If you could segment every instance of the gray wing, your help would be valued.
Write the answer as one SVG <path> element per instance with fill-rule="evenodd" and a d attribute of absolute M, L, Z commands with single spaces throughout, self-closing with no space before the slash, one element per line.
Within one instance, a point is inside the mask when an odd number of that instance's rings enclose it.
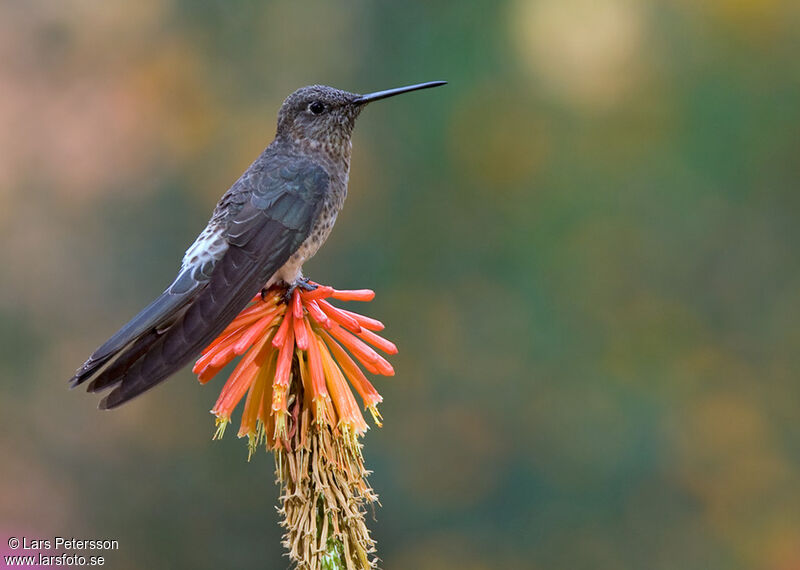
<path fill-rule="evenodd" d="M 221 239 L 216 249 L 195 245 L 189 249 L 179 276 L 165 292 L 98 349 L 76 373 L 71 382 L 76 386 L 96 374 L 88 389 L 93 392 L 115 387 L 100 403 L 101 408 L 114 408 L 158 384 L 197 357 L 203 348 L 213 340 L 300 246 L 309 234 L 320 209 L 329 181 L 328 174 L 312 161 L 296 161 L 289 166 L 278 166 L 273 164 L 291 162 L 274 159 L 255 163 L 223 198 L 208 227 L 218 229 L 207 236 L 212 244 Z"/>

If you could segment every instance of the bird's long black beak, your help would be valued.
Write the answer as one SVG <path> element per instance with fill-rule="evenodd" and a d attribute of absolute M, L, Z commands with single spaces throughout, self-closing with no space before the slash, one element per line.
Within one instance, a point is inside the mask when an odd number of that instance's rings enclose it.
<path fill-rule="evenodd" d="M 424 83 L 375 92 L 370 94 L 362 95 L 352 102 L 356 104 L 365 104 L 374 101 L 417 90 L 425 89 L 440 86 L 446 84 L 446 81 L 433 81 Z"/>

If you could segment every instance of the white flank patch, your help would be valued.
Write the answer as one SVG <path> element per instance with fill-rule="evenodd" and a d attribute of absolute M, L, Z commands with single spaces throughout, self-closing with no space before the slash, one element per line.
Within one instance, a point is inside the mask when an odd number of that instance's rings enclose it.
<path fill-rule="evenodd" d="M 208 261 L 216 261 L 220 259 L 227 250 L 229 246 L 223 235 L 223 227 L 211 229 L 208 225 L 191 246 L 187 249 L 182 262 L 182 270 L 191 267 L 200 267 Z"/>

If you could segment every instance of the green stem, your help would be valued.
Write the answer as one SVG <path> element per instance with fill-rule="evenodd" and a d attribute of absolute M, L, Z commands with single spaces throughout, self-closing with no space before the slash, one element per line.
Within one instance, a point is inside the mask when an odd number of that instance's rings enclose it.
<path fill-rule="evenodd" d="M 321 557 L 321 566 L 322 570 L 346 570 L 346 565 L 344 559 L 344 550 L 341 541 L 331 534 L 327 539 L 325 552 Z M 324 512 L 322 499 L 318 499 L 317 524 L 318 533 L 321 533 L 322 527 L 323 517 L 328 516 L 329 520 L 328 529 L 332 528 L 332 521 L 330 518 L 330 514 L 326 515 Z"/>

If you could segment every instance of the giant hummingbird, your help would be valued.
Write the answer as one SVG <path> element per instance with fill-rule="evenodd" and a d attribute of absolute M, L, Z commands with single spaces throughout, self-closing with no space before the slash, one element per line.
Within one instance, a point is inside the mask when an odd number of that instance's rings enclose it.
<path fill-rule="evenodd" d="M 302 264 L 314 255 L 328 237 L 347 194 L 351 152 L 351 136 L 355 121 L 367 103 L 411 91 L 444 85 L 441 80 L 362 95 L 318 85 L 304 87 L 291 94 L 279 109 L 276 135 L 273 141 L 219 200 L 207 225 L 186 252 L 176 278 L 166 290 L 95 351 L 69 381 L 73 388 L 90 379 L 87 390 L 93 392 L 114 388 L 99 404 L 102 409 L 114 408 L 152 388 L 189 363 L 210 343 L 263 288 L 283 283 L 290 287 L 314 287 L 303 278 Z"/>

